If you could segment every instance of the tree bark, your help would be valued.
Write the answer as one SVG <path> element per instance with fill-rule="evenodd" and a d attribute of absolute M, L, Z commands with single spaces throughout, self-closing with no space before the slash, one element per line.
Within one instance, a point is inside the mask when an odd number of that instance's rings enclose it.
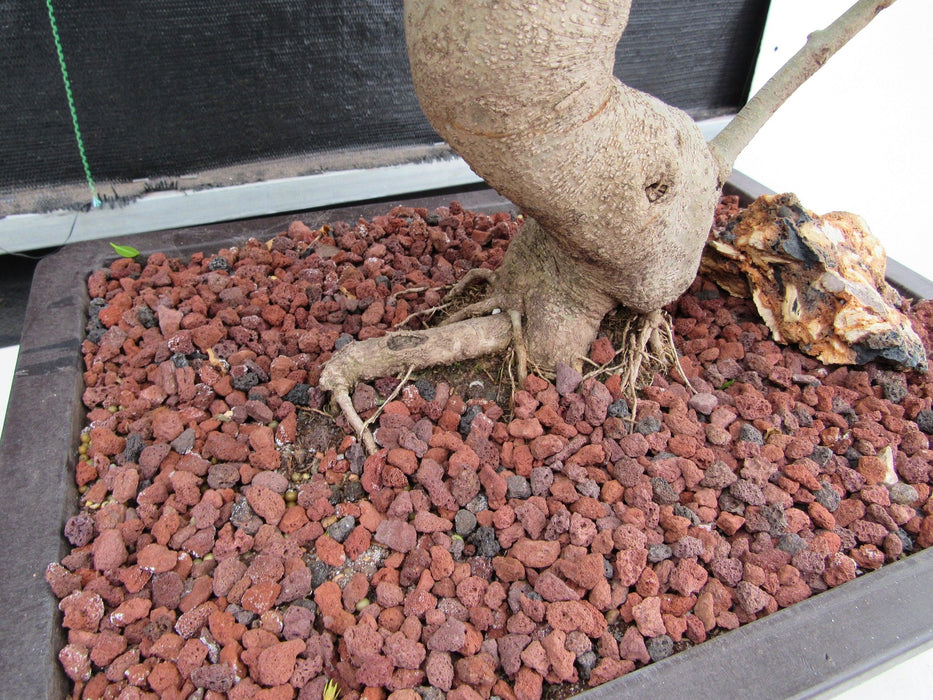
<path fill-rule="evenodd" d="M 546 370 L 563 360 L 578 364 L 584 337 L 592 340 L 605 312 L 619 304 L 637 312 L 649 313 L 676 299 L 693 281 L 719 194 L 718 165 L 696 125 L 685 113 L 620 83 L 612 74 L 615 47 L 627 22 L 630 3 L 604 0 L 528 3 L 511 0 L 405 0 L 406 37 L 416 92 L 431 124 L 487 183 L 521 207 L 531 219 L 520 231 L 494 286 L 493 296 L 514 301 L 526 319 L 530 360 Z M 564 279 L 546 281 L 556 270 Z"/>

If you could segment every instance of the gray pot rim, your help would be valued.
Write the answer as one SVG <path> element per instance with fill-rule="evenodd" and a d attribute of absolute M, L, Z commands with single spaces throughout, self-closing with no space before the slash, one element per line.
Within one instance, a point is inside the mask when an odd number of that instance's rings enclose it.
<path fill-rule="evenodd" d="M 0 698 L 63 698 L 70 688 L 56 657 L 64 641 L 56 600 L 43 577 L 47 564 L 60 560 L 69 551 L 61 533 L 65 520 L 75 512 L 77 499 L 73 481 L 74 453 L 84 421 L 81 345 L 89 303 L 85 283 L 89 273 L 108 264 L 115 255 L 106 241 L 90 241 L 69 246 L 42 261 L 36 268 L 0 449 L 0 477 L 7 486 L 7 499 L 0 516 L 0 538 L 10 555 L 0 560 Z M 809 697 L 841 688 L 933 646 L 933 601 L 927 581 L 933 580 L 933 547 L 713 639 L 576 696 L 586 700 L 623 697 L 710 698 L 776 698 Z M 434 208 L 457 198 L 468 210 L 499 211 L 512 206 L 489 189 L 402 201 L 398 200 L 136 235 L 113 241 L 133 245 L 145 255 L 157 252 L 182 258 L 280 231 L 298 217 L 313 227 L 328 222 L 380 215 L 396 204 Z M 888 281 L 913 298 L 933 298 L 933 283 L 900 264 L 889 260 Z M 741 174 L 735 172 L 724 190 L 748 200 L 771 191 Z"/>

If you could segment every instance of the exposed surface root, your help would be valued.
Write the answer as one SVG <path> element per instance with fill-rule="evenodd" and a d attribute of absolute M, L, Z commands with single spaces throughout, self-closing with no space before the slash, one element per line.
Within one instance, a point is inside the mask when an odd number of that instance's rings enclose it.
<path fill-rule="evenodd" d="M 411 313 L 407 317 L 394 326 L 397 330 L 407 325 L 412 320 L 424 316 L 428 319 L 432 318 L 435 314 L 450 307 L 450 303 L 444 303 L 439 305 Z"/>
<path fill-rule="evenodd" d="M 440 365 L 471 359 L 505 350 L 515 335 L 512 318 L 504 313 L 462 321 L 458 323 L 414 332 L 402 331 L 390 333 L 381 337 L 350 343 L 333 355 L 324 367 L 319 384 L 320 388 L 329 392 L 368 451 L 372 454 L 377 449 L 366 426 L 353 408 L 349 392 L 359 382 Z"/>

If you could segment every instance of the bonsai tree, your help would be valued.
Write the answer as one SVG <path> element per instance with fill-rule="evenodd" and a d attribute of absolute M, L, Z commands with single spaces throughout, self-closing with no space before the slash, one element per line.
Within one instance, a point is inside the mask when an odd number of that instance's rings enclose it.
<path fill-rule="evenodd" d="M 823 65 L 825 61 L 894 0 L 859 0 L 826 30 L 812 34 L 804 47 L 755 95 L 726 128 L 708 143 L 689 115 L 622 83 L 613 76 L 614 50 L 627 24 L 631 0 L 574 0 L 525 3 L 514 0 L 404 0 L 407 47 L 415 89 L 430 124 L 486 182 L 521 208 L 527 217 L 497 271 L 473 270 L 453 289 L 453 295 L 480 281 L 489 285 L 485 297 L 454 314 L 440 327 L 414 332 L 399 332 L 346 346 L 325 367 L 320 386 L 331 391 L 357 432 L 365 433 L 347 394 L 356 381 L 484 355 L 514 343 L 521 377 L 528 361 L 539 371 L 551 372 L 559 362 L 579 367 L 605 315 L 620 306 L 633 315 L 626 343 L 627 384 L 633 384 L 646 347 L 657 348 L 670 333 L 661 309 L 679 297 L 694 280 L 722 188 L 739 153 L 788 96 Z"/>

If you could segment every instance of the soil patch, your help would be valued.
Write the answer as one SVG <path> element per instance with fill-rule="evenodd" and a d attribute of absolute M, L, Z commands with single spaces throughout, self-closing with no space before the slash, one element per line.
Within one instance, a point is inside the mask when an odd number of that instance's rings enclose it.
<path fill-rule="evenodd" d="M 324 362 L 346 342 L 380 335 L 400 325 L 418 329 L 448 287 L 474 266 L 496 268 L 519 223 L 507 214 L 468 213 L 455 203 L 434 211 L 400 207 L 370 221 L 338 222 L 314 231 L 298 221 L 271 239 L 178 261 L 154 254 L 144 261 L 118 260 L 88 280 L 92 312 L 83 349 L 88 419 L 74 470 L 82 503 L 63 531 L 73 549 L 45 575 L 60 602 L 69 641 L 58 656 L 79 697 L 318 698 L 333 678 L 346 698 L 564 698 L 855 578 L 933 542 L 930 476 L 933 384 L 926 376 L 881 366 L 828 367 L 772 342 L 749 301 L 726 296 L 701 277 L 670 310 L 682 368 L 656 374 L 637 397 L 625 396 L 611 369 L 617 343 L 611 318 L 591 350 L 587 376 L 562 366 L 553 380 L 509 377 L 507 356 L 422 372 L 401 387 L 393 376 L 358 386 L 351 397 L 359 414 L 371 422 L 380 452 L 368 458 L 316 385 Z M 933 304 L 921 302 L 913 314 L 919 335 L 928 341 Z M 716 217 L 719 226 L 737 211 L 736 199 L 725 199 Z"/>

